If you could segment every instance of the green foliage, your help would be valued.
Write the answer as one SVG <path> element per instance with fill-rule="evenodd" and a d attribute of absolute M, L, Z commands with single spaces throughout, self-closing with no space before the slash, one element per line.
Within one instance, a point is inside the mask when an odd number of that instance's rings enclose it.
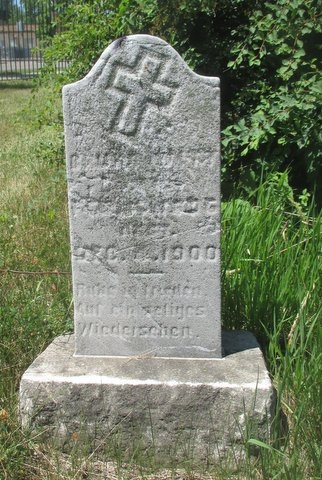
<path fill-rule="evenodd" d="M 150 0 L 146 2 L 136 1 L 132 2 L 115 0 L 111 1 L 93 0 L 89 2 L 79 2 L 75 1 L 69 2 L 67 7 L 64 5 L 57 19 L 58 25 L 62 27 L 62 32 L 53 38 L 52 45 L 45 50 L 44 57 L 47 66 L 44 71 L 46 77 L 52 76 L 56 70 L 56 61 L 68 61 L 67 70 L 63 72 L 58 80 L 59 84 L 78 79 L 85 75 L 93 65 L 107 45 L 116 38 L 131 32 L 135 21 L 138 28 L 144 30 L 145 24 L 148 20 L 154 1 Z"/>
<path fill-rule="evenodd" d="M 231 124 L 224 131 L 225 173 L 238 169 L 241 174 L 241 183 L 257 178 L 261 170 L 269 171 L 290 168 L 292 184 L 298 187 L 309 187 L 311 191 L 322 181 L 322 138 L 320 126 L 321 122 L 322 80 L 320 70 L 321 41 L 322 35 L 321 11 L 315 0 L 279 0 L 275 2 L 265 2 L 260 10 L 256 10 L 250 19 L 250 27 L 245 32 L 245 40 L 236 43 L 232 50 L 233 58 L 227 65 L 235 71 L 238 77 L 244 77 L 242 89 L 236 93 L 229 116 Z M 256 173 L 251 176 L 250 171 Z"/>
<path fill-rule="evenodd" d="M 222 204 L 222 314 L 224 326 L 230 329 L 244 329 L 254 332 L 262 347 L 277 391 L 277 414 L 272 430 L 272 436 L 268 444 L 262 444 L 255 438 L 248 439 L 248 444 L 259 448 L 262 478 L 288 479 L 318 478 L 320 465 L 319 448 L 320 427 L 319 418 L 319 378 L 321 374 L 321 331 L 320 324 L 322 316 L 321 298 L 322 258 L 322 215 L 311 217 L 312 207 L 308 206 L 306 197 L 296 198 L 288 182 L 287 173 L 279 174 L 275 173 L 250 194 L 247 199 L 234 199 Z"/>
<path fill-rule="evenodd" d="M 51 103 L 51 116 L 43 116 L 39 123 L 39 107 L 46 103 L 44 92 L 38 91 L 32 102 L 30 89 L 4 84 L 0 90 L 0 106 L 2 114 L 0 120 L 0 135 L 1 139 L 0 162 L 0 321 L 0 479 L 17 479 L 35 478 L 33 474 L 26 474 L 26 463 L 35 463 L 33 437 L 22 431 L 17 413 L 17 395 L 21 375 L 39 353 L 55 336 L 72 328 L 70 275 L 39 275 L 34 272 L 70 270 L 66 200 L 66 188 L 60 125 L 55 124 L 58 114 Z M 31 272 L 27 274 L 6 273 L 8 270 Z"/>
<path fill-rule="evenodd" d="M 306 307 L 312 316 L 320 309 L 320 299 L 317 291 L 321 269 L 320 261 L 322 252 L 321 233 L 321 218 L 308 218 L 307 207 L 294 199 L 293 192 L 288 183 L 287 173 L 272 175 L 251 194 L 247 200 L 236 199 L 223 204 L 222 237 L 223 275 L 222 281 L 223 291 L 223 322 L 229 328 L 240 328 L 252 331 L 265 343 L 267 332 L 273 332 L 276 319 L 282 323 L 284 331 L 280 339 L 284 342 L 298 313 L 300 305 L 307 292 L 312 292 L 309 303 Z"/>
<path fill-rule="evenodd" d="M 39 271 L 69 270 L 68 232 L 65 203 L 66 199 L 65 171 L 62 160 L 61 140 L 56 128 L 44 124 L 40 127 L 35 119 L 37 111 L 31 108 L 29 101 L 30 92 L 26 91 L 0 90 L 1 94 L 0 102 L 4 113 L 0 121 L 2 144 L 0 155 L 1 171 L 0 210 L 0 288 L 0 359 L 1 367 L 0 404 L 11 396 L 14 390 L 8 387 L 7 379 L 17 387 L 21 369 L 27 365 L 39 349 L 64 328 L 69 320 L 70 297 L 68 292 L 69 278 L 53 276 L 43 277 L 32 273 Z M 15 274 L 5 273 L 6 269 L 27 271 L 31 273 L 14 278 Z M 45 96 L 38 92 L 37 101 L 42 104 Z"/>
<path fill-rule="evenodd" d="M 220 75 L 226 69 L 227 57 L 232 44 L 231 31 L 237 32 L 246 23 L 256 1 L 239 0 L 239 1 L 224 0 L 219 3 L 212 0 L 160 0 L 92 0 L 88 2 L 73 1 L 69 2 L 67 7 L 62 7 L 57 18 L 57 25 L 64 30 L 54 38 L 52 44 L 44 52 L 44 57 L 47 65 L 46 72 L 53 76 L 56 62 L 66 60 L 70 63 L 66 71 L 59 79 L 60 84 L 67 81 L 75 81 L 86 74 L 103 51 L 110 42 L 121 36 L 139 33 L 145 33 L 158 36 L 169 42 L 183 57 L 191 67 L 204 74 Z"/>
<path fill-rule="evenodd" d="M 0 20 L 5 22 L 9 22 L 14 20 L 15 16 L 15 6 L 13 2 L 13 0 L 2 0 L 1 5 L 0 16 Z"/>
<path fill-rule="evenodd" d="M 61 2 L 55 26 L 63 31 L 54 37 L 44 52 L 46 66 L 43 72 L 43 79 L 55 79 L 57 86 L 82 78 L 88 72 L 108 44 L 116 38 L 134 33 L 147 33 L 161 37 L 171 44 L 194 70 L 201 74 L 221 76 L 222 86 L 223 163 L 223 193 L 227 198 L 234 188 L 242 186 L 252 189 L 260 176 L 272 171 L 289 169 L 291 185 L 300 191 L 304 190 L 311 194 L 322 181 L 321 142 L 321 112 L 322 82 L 320 72 L 321 16 L 316 0 L 284 0 L 260 2 L 256 0 L 223 0 L 217 3 L 210 0 L 91 0 L 87 2 L 73 1 Z M 67 70 L 55 75 L 57 62 L 68 60 Z M 317 189 L 315 198 L 322 204 L 322 191 Z"/>

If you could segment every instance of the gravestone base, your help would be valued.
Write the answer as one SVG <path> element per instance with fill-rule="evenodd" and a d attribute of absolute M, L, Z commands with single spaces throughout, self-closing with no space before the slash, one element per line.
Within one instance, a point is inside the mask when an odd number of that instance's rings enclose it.
<path fill-rule="evenodd" d="M 253 335 L 247 332 L 223 332 L 224 357 L 220 359 L 188 359 L 136 357 L 74 357 L 74 335 L 62 336 L 57 338 L 33 363 L 23 375 L 20 388 L 20 413 L 23 426 L 35 430 L 43 429 L 45 438 L 55 438 L 66 445 L 74 438 L 85 438 L 96 446 L 100 443 L 111 442 L 117 437 L 118 443 L 128 449 L 132 446 L 153 447 L 160 458 L 182 458 L 189 455 L 195 459 L 215 458 L 237 449 L 243 442 L 246 430 L 257 438 L 267 440 L 274 404 L 275 394 L 260 349 Z"/>

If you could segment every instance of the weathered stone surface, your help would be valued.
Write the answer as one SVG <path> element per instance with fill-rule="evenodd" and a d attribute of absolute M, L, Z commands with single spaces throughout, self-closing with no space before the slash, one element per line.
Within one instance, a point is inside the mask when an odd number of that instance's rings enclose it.
<path fill-rule="evenodd" d="M 220 189 L 219 134 L 219 82 L 218 78 L 202 77 L 192 72 L 174 50 L 161 39 L 143 35 L 136 35 L 117 40 L 107 48 L 92 70 L 83 80 L 65 87 L 63 91 L 67 157 L 75 314 L 76 355 L 117 356 L 138 355 L 151 352 L 158 357 L 197 357 L 212 358 L 221 356 L 219 216 Z"/>
<path fill-rule="evenodd" d="M 172 455 L 180 458 L 186 455 L 196 458 L 214 458 L 228 450 L 236 452 L 247 426 L 257 438 L 267 439 L 274 401 L 274 393 L 261 352 L 254 337 L 246 332 L 224 332 L 223 345 L 226 356 L 221 359 L 206 359 L 142 358 L 137 357 L 121 358 L 74 357 L 74 336 L 59 337 L 40 355 L 23 375 L 20 390 L 20 409 L 23 425 L 35 429 L 43 427 L 48 437 L 55 437 L 65 441 L 70 440 L 72 434 L 83 432 L 86 439 L 113 442 L 113 435 L 117 435 L 117 441 L 128 448 L 138 441 L 142 447 L 154 445 L 157 452 L 162 456 Z"/>
<path fill-rule="evenodd" d="M 255 338 L 247 332 L 220 332 L 220 296 L 219 81 L 215 78 L 200 77 L 192 72 L 173 49 L 160 39 L 139 35 L 120 39 L 107 48 L 88 76 L 76 83 L 65 87 L 63 92 L 67 158 L 75 314 L 75 335 L 57 338 L 35 361 L 23 375 L 20 387 L 20 412 L 23 426 L 37 430 L 43 427 L 47 437 L 69 441 L 72 435 L 85 435 L 86 440 L 111 443 L 115 434 L 118 444 L 126 449 L 138 442 L 144 448 L 151 445 L 161 457 L 211 459 L 229 450 L 235 454 L 243 436 L 252 426 L 254 437 L 267 440 L 274 402 L 274 391 L 261 353 Z"/>

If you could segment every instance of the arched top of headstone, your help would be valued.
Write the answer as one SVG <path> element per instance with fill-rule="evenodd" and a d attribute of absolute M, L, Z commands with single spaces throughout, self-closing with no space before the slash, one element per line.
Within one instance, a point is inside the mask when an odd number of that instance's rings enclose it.
<path fill-rule="evenodd" d="M 213 86 L 219 86 L 219 78 L 213 77 L 201 76 L 192 71 L 176 51 L 168 44 L 160 38 L 148 35 L 139 34 L 121 37 L 107 47 L 88 74 L 81 80 L 64 88 L 76 87 L 81 83 L 97 83 L 97 86 L 108 86 L 112 80 L 113 74 L 113 70 L 120 70 L 136 76 L 143 81 L 149 77 L 151 82 L 155 83 L 158 88 L 164 87 L 165 97 L 169 88 L 178 86 L 176 79 L 179 75 L 182 82 L 182 74 L 197 76 L 203 82 L 209 83 Z"/>
<path fill-rule="evenodd" d="M 103 126 L 105 130 L 111 132 L 116 140 L 124 144 L 130 142 L 132 146 L 157 140 L 168 143 L 175 129 L 176 143 L 181 138 L 185 145 L 190 142 L 195 142 L 196 134 L 201 142 L 205 134 L 203 124 L 206 117 L 213 116 L 214 110 L 219 108 L 219 79 L 215 77 L 200 76 L 192 71 L 176 51 L 162 39 L 147 35 L 133 35 L 120 38 L 107 47 L 89 73 L 83 79 L 63 87 L 65 124 L 75 125 L 75 115 L 78 119 L 78 127 L 90 117 Z M 219 115 L 217 111 L 215 115 L 219 122 Z"/>

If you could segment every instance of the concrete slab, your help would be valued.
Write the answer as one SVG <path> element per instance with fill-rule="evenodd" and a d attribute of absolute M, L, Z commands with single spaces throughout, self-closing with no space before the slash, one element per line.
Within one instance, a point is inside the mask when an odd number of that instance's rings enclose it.
<path fill-rule="evenodd" d="M 35 360 L 22 377 L 20 389 L 20 412 L 23 426 L 33 430 L 44 429 L 46 436 L 54 437 L 63 442 L 68 442 L 75 433 L 84 432 L 88 441 L 111 441 L 115 435 L 127 448 L 139 441 L 143 447 L 153 446 L 157 454 L 163 457 L 175 454 L 177 459 L 186 454 L 188 444 L 195 459 L 213 458 L 235 448 L 241 443 L 246 427 L 252 426 L 256 438 L 267 439 L 274 405 L 275 395 L 262 354 L 254 336 L 249 332 L 223 332 L 224 357 L 220 359 L 204 359 L 158 358 L 147 352 L 141 356 L 125 357 L 74 357 L 74 335 L 59 337 Z"/>

